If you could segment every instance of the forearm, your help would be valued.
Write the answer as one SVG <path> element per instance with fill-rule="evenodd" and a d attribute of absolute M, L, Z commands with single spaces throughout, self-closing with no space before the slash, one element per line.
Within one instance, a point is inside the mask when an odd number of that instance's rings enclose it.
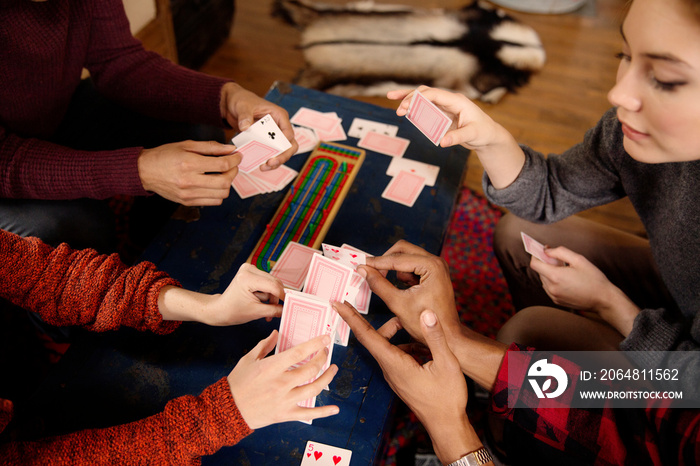
<path fill-rule="evenodd" d="M 436 455 L 443 464 L 448 464 L 457 460 L 468 454 L 481 448 L 483 445 L 467 417 L 465 412 L 459 419 L 452 422 L 423 422 L 431 438 Z"/>
<path fill-rule="evenodd" d="M 190 291 L 179 287 L 171 286 L 167 286 L 162 288 L 158 298 L 158 309 L 164 320 L 169 321 L 189 321 L 205 323 L 209 323 L 211 317 L 208 306 L 216 296 Z"/>
<path fill-rule="evenodd" d="M 450 348 L 457 358 L 463 373 L 487 390 L 491 391 L 506 353 L 507 345 L 484 336 L 462 326 L 459 332 L 453 332 L 448 338 Z"/>
<path fill-rule="evenodd" d="M 135 422 L 102 429 L 92 429 L 32 442 L 16 442 L 0 446 L 0 456 L 6 460 L 5 464 L 41 464 L 45 465 L 72 464 L 104 464 L 106 458 L 118 458 L 122 464 L 140 464 L 146 461 L 153 464 L 186 465 L 196 463 L 201 456 L 212 454 L 224 446 L 233 445 L 252 432 L 241 416 L 233 400 L 226 378 L 222 379 L 204 390 L 200 396 L 183 396 L 170 401 L 163 412 Z"/>

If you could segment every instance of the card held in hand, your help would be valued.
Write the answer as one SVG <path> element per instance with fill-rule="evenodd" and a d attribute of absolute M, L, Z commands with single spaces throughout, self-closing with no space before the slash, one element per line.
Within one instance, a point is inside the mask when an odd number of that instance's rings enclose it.
<path fill-rule="evenodd" d="M 546 254 L 544 246 L 533 238 L 525 233 L 521 231 L 521 237 L 524 244 L 524 247 L 527 252 L 541 261 L 551 265 L 563 266 L 565 263 Z"/>
<path fill-rule="evenodd" d="M 416 90 L 411 101 L 406 117 L 410 121 L 429 139 L 437 146 L 441 143 L 440 142 L 450 127 L 452 120 L 433 103 L 422 94 Z"/>
<path fill-rule="evenodd" d="M 346 289 L 350 282 L 353 273 L 353 269 L 344 265 L 337 261 L 322 255 L 315 254 L 312 258 L 304 285 L 304 292 L 317 296 L 328 301 L 343 302 L 346 293 Z"/>

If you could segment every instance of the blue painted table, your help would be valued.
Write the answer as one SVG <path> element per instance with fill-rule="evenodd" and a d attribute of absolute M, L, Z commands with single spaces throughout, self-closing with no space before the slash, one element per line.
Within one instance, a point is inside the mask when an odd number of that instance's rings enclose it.
<path fill-rule="evenodd" d="M 32 410 L 42 414 L 47 433 L 72 431 L 80 428 L 106 426 L 134 420 L 159 412 L 170 399 L 186 394 L 195 394 L 231 371 L 238 359 L 279 325 L 277 319 L 272 322 L 252 322 L 241 326 L 214 328 L 189 323 L 167 336 L 144 334 L 126 329 L 106 334 L 80 334 L 59 365 L 49 384 L 41 391 Z M 347 133 L 354 116 L 400 126 L 398 135 L 412 140 L 405 157 L 441 166 L 436 186 L 425 188 L 412 209 L 380 197 L 390 179 L 385 173 L 391 158 L 370 150 L 325 240 L 332 244 L 347 243 L 378 256 L 401 238 L 439 254 L 466 168 L 467 151 L 461 148 L 438 149 L 407 120 L 398 118 L 393 110 L 277 82 L 265 97 L 293 114 L 302 106 L 338 114 Z M 352 465 L 369 465 L 378 461 L 394 398 L 373 358 L 352 337 L 348 348 L 336 346 L 332 357 L 340 372 L 317 400 L 317 405 L 338 404 L 341 414 L 309 424 L 290 422 L 261 429 L 234 446 L 203 459 L 204 464 L 262 464 L 299 465 L 307 439 L 352 450 Z M 209 293 L 222 292 L 249 255 L 283 197 L 285 191 L 242 200 L 233 192 L 222 206 L 180 210 L 143 255 L 176 278 L 187 288 Z M 375 295 L 368 318 L 376 328 L 391 315 Z M 299 171 L 309 154 L 295 155 L 287 164 Z M 350 138 L 340 143 L 354 147 L 358 139 Z"/>

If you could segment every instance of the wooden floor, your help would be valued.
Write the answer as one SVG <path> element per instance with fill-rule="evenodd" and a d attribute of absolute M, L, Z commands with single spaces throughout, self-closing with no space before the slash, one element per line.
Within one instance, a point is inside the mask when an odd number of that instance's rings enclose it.
<path fill-rule="evenodd" d="M 507 10 L 513 16 L 534 28 L 539 34 L 547 53 L 547 62 L 543 70 L 532 78 L 531 82 L 516 94 L 506 95 L 497 105 L 480 104 L 484 111 L 510 131 L 518 141 L 545 153 L 559 153 L 581 140 L 585 131 L 595 124 L 604 111 L 610 107 L 605 95 L 614 83 L 618 62 L 614 55 L 620 51 L 621 41 L 619 30 L 627 0 L 589 0 L 589 4 L 577 13 L 564 15 L 543 15 L 525 14 Z M 275 81 L 291 81 L 303 64 L 302 52 L 296 48 L 299 40 L 299 31 L 270 15 L 272 0 L 236 1 L 236 16 L 230 38 L 202 68 L 203 72 L 232 78 L 248 89 L 263 96 Z M 585 212 L 580 215 L 635 233 L 644 234 L 644 229 L 627 199 Z M 427 7 L 458 8 L 467 2 L 454 0 L 381 0 L 385 2 Z M 470 158 L 466 185 L 481 193 L 481 175 L 483 171 L 476 156 Z M 381 98 L 362 98 L 367 101 L 393 109 L 397 103 Z"/>

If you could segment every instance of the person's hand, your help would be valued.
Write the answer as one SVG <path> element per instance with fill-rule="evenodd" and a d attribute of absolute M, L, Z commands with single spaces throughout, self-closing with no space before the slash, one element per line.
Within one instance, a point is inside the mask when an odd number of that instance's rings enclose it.
<path fill-rule="evenodd" d="M 510 185 L 517 177 L 521 171 L 525 161 L 525 155 L 515 139 L 505 128 L 493 120 L 474 103 L 462 94 L 420 85 L 418 90 L 452 119 L 452 124 L 440 143 L 443 148 L 459 144 L 468 149 L 475 151 L 493 186 L 497 189 L 502 189 Z M 409 105 L 415 91 L 411 89 L 390 91 L 386 96 L 393 100 L 403 99 L 397 110 L 397 115 L 404 116 L 408 111 Z"/>
<path fill-rule="evenodd" d="M 207 324 L 215 326 L 221 326 L 241 324 L 264 317 L 268 322 L 274 317 L 280 317 L 282 312 L 282 305 L 278 302 L 285 297 L 284 286 L 280 280 L 248 263 L 243 263 L 239 269 L 236 275 L 222 295 L 214 295 L 206 306 Z"/>
<path fill-rule="evenodd" d="M 408 406 L 425 426 L 433 441 L 436 453 L 444 464 L 455 461 L 465 454 L 478 449 L 481 445 L 466 415 L 466 408 L 468 395 L 467 386 L 458 361 L 448 346 L 445 335 L 436 314 L 429 310 L 422 311 L 419 318 L 421 335 L 432 355 L 433 360 L 421 365 L 410 355 L 388 341 L 401 326 L 395 317 L 376 330 L 347 303 L 333 303 L 334 308 L 348 324 L 358 340 L 377 360 L 390 387 Z"/>
<path fill-rule="evenodd" d="M 563 246 L 554 248 L 546 248 L 546 254 L 567 264 L 567 266 L 549 265 L 533 257 L 530 264 L 531 268 L 539 274 L 545 291 L 555 304 L 581 311 L 592 312 L 610 324 L 626 337 L 631 330 L 634 319 L 639 312 L 639 308 L 594 265 L 583 256 Z"/>
<path fill-rule="evenodd" d="M 259 168 L 263 171 L 274 169 L 285 163 L 298 150 L 298 144 L 295 140 L 293 128 L 286 110 L 258 96 L 235 83 L 229 82 L 223 86 L 221 98 L 221 110 L 222 116 L 233 128 L 243 132 L 258 119 L 269 113 L 284 135 L 291 143 L 292 147 L 278 156 L 272 158 Z"/>
<path fill-rule="evenodd" d="M 281 317 L 282 305 L 278 303 L 285 295 L 283 284 L 278 279 L 248 263 L 243 263 L 237 273 L 223 294 L 212 295 L 195 292 L 172 286 L 162 287 L 158 300 L 159 311 L 165 320 L 194 321 L 214 326 L 223 326 L 241 324 L 260 318 L 264 318 L 269 321 L 274 317 Z"/>
<path fill-rule="evenodd" d="M 455 304 L 454 293 L 450 277 L 449 268 L 442 258 L 430 254 L 421 248 L 401 239 L 383 255 L 367 258 L 367 266 L 358 266 L 358 273 L 364 275 L 372 291 L 385 302 L 391 311 L 399 317 L 402 325 L 412 337 L 420 341 L 423 340 L 419 316 L 426 309 L 433 309 L 447 333 L 453 335 L 460 332 L 460 324 Z M 398 279 L 409 287 L 405 289 L 399 289 L 386 279 L 383 273 L 389 270 L 396 270 Z"/>
<path fill-rule="evenodd" d="M 501 141 L 497 138 L 502 137 L 502 127 L 496 123 L 474 103 L 463 94 L 425 86 L 420 86 L 417 90 L 424 96 L 442 110 L 446 115 L 452 119 L 452 124 L 440 143 L 443 148 L 459 144 L 471 150 L 476 150 Z M 403 89 L 388 92 L 387 97 L 392 100 L 402 100 L 396 112 L 399 117 L 407 114 L 411 100 L 415 92 L 415 89 Z"/>
<path fill-rule="evenodd" d="M 314 382 L 302 385 L 318 374 L 327 358 L 327 347 L 331 342 L 329 335 L 320 336 L 273 356 L 265 358 L 275 347 L 278 333 L 275 329 L 271 335 L 257 344 L 249 353 L 242 357 L 227 378 L 234 400 L 243 418 L 251 429 L 256 429 L 273 424 L 289 421 L 307 421 L 336 414 L 340 411 L 337 406 L 331 405 L 308 408 L 300 407 L 297 403 L 317 395 L 330 383 L 337 372 L 337 366 L 332 365 Z M 310 362 L 289 371 L 290 367 L 302 361 L 316 352 Z"/>
<path fill-rule="evenodd" d="M 238 166 L 241 160 L 241 154 L 234 154 L 235 146 L 222 144 L 214 141 L 185 141 L 164 145 L 151 149 L 144 149 L 138 159 L 137 164 L 140 179 L 145 190 L 156 193 L 169 200 L 188 206 L 200 206 L 219 205 L 229 196 L 232 182 L 238 172 Z"/>

